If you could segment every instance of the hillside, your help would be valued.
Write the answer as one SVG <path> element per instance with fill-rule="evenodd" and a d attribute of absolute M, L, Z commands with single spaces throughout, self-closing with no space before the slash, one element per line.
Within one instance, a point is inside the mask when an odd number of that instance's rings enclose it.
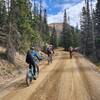
<path fill-rule="evenodd" d="M 52 29 L 55 24 L 55 28 L 57 32 L 57 36 L 59 37 L 62 31 L 62 25 L 64 24 L 60 23 L 53 23 L 49 24 L 50 29 Z"/>
<path fill-rule="evenodd" d="M 62 25 L 64 24 L 60 23 L 52 23 L 48 25 L 51 27 L 53 27 L 55 24 L 55 28 L 60 31 L 62 30 Z"/>
<path fill-rule="evenodd" d="M 58 38 L 60 36 L 63 28 L 63 23 L 53 23 L 49 24 L 49 26 L 50 32 L 52 29 L 54 25 L 57 32 Z M 74 27 L 69 25 L 68 23 L 68 27 L 70 27 L 73 32 L 74 28 Z"/>

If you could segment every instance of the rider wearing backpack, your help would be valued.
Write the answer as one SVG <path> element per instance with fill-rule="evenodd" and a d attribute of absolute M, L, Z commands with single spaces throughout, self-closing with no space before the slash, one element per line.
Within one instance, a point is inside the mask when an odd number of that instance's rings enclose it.
<path fill-rule="evenodd" d="M 52 51 L 49 45 L 46 49 L 48 57 L 52 54 Z"/>
<path fill-rule="evenodd" d="M 31 47 L 30 51 L 29 49 L 26 56 L 26 61 L 29 65 L 30 70 L 32 66 L 33 67 L 33 71 L 35 73 L 33 73 L 35 77 L 36 68 L 35 64 L 36 65 L 35 57 L 36 58 L 39 60 L 41 60 L 41 59 L 38 54 L 38 53 L 35 49 L 34 47 Z"/>
<path fill-rule="evenodd" d="M 53 52 L 51 46 L 49 44 L 48 47 L 46 49 L 48 57 L 48 63 L 50 63 L 51 62 L 52 64 L 52 56 Z"/>

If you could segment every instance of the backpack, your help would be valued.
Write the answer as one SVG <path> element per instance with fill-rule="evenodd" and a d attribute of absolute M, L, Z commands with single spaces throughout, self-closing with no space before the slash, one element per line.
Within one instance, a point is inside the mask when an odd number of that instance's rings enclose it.
<path fill-rule="evenodd" d="M 26 63 L 29 64 L 32 62 L 32 58 L 31 53 L 32 52 L 28 51 L 26 57 Z"/>
<path fill-rule="evenodd" d="M 47 54 L 51 54 L 51 51 L 48 47 L 47 50 Z"/>

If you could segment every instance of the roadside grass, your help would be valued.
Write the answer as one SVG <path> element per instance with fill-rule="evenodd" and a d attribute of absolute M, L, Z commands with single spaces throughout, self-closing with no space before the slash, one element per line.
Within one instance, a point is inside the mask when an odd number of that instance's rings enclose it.
<path fill-rule="evenodd" d="M 100 62 L 96 64 L 100 69 Z"/>

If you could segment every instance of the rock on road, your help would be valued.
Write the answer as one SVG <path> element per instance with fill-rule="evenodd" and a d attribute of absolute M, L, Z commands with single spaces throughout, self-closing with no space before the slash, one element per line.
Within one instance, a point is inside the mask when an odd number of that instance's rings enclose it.
<path fill-rule="evenodd" d="M 55 55 L 53 59 L 53 63 L 49 65 L 44 65 L 40 66 L 41 68 L 39 76 L 37 80 L 33 80 L 32 84 L 28 87 L 25 85 L 25 81 L 24 79 L 20 81 L 19 81 L 18 85 L 16 82 L 16 87 L 8 92 L 5 96 L 0 99 L 3 100 L 100 100 L 100 73 L 97 69 L 96 66 L 82 56 L 82 55 L 75 53 L 73 58 L 71 59 L 69 59 L 69 57 L 68 53 L 60 50 L 57 50 Z"/>

